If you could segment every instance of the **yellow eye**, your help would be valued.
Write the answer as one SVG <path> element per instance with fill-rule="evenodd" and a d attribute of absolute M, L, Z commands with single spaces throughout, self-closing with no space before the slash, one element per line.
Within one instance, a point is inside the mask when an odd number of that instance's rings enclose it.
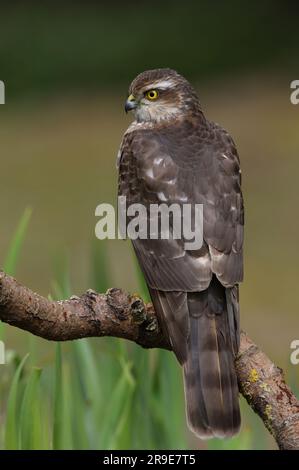
<path fill-rule="evenodd" d="M 156 100 L 158 97 L 158 91 L 153 89 L 146 92 L 146 98 L 150 100 Z"/>

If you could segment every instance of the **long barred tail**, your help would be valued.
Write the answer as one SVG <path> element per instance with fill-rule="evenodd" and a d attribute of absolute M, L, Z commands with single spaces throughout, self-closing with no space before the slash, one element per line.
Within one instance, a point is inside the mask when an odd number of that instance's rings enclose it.
<path fill-rule="evenodd" d="M 190 328 L 186 362 L 184 364 L 184 378 L 187 418 L 189 427 L 201 438 L 220 437 L 230 437 L 238 432 L 240 427 L 240 416 L 237 379 L 234 364 L 234 357 L 238 350 L 239 344 L 239 331 L 237 287 L 230 289 L 225 289 L 214 276 L 207 291 L 199 293 L 188 293 L 188 304 Z"/>
<path fill-rule="evenodd" d="M 238 432 L 240 425 L 240 415 L 238 399 L 238 388 L 234 362 L 234 358 L 239 348 L 239 320 L 238 287 L 224 288 L 214 275 L 207 290 L 201 292 L 161 291 L 149 288 L 152 299 L 163 330 L 168 337 L 175 353 L 184 370 L 184 377 L 187 419 L 190 428 L 201 438 L 220 437 L 229 437 Z"/>

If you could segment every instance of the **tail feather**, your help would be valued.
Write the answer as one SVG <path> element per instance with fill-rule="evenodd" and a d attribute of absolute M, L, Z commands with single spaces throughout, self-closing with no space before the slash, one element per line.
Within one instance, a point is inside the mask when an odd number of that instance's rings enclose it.
<path fill-rule="evenodd" d="M 188 344 L 187 360 L 184 365 L 184 376 L 187 418 L 189 426 L 200 438 L 221 437 L 229 437 L 237 433 L 240 427 L 240 415 L 238 399 L 238 387 L 234 363 L 234 350 L 231 337 L 231 328 L 226 303 L 225 288 L 220 296 L 222 286 L 217 285 L 218 281 L 214 280 L 210 286 L 208 292 L 188 294 L 190 319 L 190 334 Z"/>
<path fill-rule="evenodd" d="M 180 364 L 183 364 L 187 358 L 187 340 L 189 333 L 189 314 L 187 300 L 187 292 L 167 292 L 159 291 L 149 288 L 152 300 L 159 318 L 160 323 L 165 334 L 169 339 L 173 350 Z"/>
<path fill-rule="evenodd" d="M 222 437 L 230 437 L 238 432 L 240 425 L 240 413 L 238 399 L 238 387 L 234 363 L 234 358 L 238 351 L 239 345 L 239 318 L 238 295 L 237 287 L 229 288 L 224 288 L 214 275 L 207 290 L 200 292 L 165 292 L 149 288 L 150 293 L 163 330 L 168 335 L 173 349 L 179 361 L 183 366 L 187 421 L 191 430 L 201 438 Z"/>

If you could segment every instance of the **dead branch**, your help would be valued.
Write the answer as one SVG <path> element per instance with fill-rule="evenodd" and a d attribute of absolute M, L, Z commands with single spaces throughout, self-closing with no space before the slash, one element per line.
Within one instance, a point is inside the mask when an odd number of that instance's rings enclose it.
<path fill-rule="evenodd" d="M 87 337 L 96 337 L 111 336 L 126 339 L 134 342 L 145 348 L 162 348 L 171 350 L 169 343 L 163 335 L 151 304 L 145 304 L 138 296 L 131 296 L 120 289 L 113 288 L 108 290 L 106 294 L 100 294 L 90 289 L 79 297 L 75 296 L 63 301 L 51 301 L 35 293 L 28 288 L 21 285 L 15 279 L 0 270 L 0 320 L 11 325 L 30 332 L 36 335 L 49 340 L 62 341 L 72 340 Z M 242 332 L 240 351 L 236 363 L 240 391 L 253 409 L 261 418 L 267 428 L 274 437 L 280 449 L 299 449 L 299 402 L 285 383 L 282 371 Z"/>

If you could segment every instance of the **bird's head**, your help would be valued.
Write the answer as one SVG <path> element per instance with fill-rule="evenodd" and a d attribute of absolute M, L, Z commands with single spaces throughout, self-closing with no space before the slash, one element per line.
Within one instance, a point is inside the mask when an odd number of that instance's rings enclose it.
<path fill-rule="evenodd" d="M 174 118 L 182 117 L 187 113 L 194 112 L 201 109 L 198 98 L 193 88 L 187 80 L 175 71 L 170 69 L 156 69 L 143 72 L 134 79 L 129 89 L 129 95 L 126 102 L 125 107 L 126 112 L 133 110 L 137 121 L 141 122 L 145 121 L 158 122 L 162 120 L 170 120 Z"/>

